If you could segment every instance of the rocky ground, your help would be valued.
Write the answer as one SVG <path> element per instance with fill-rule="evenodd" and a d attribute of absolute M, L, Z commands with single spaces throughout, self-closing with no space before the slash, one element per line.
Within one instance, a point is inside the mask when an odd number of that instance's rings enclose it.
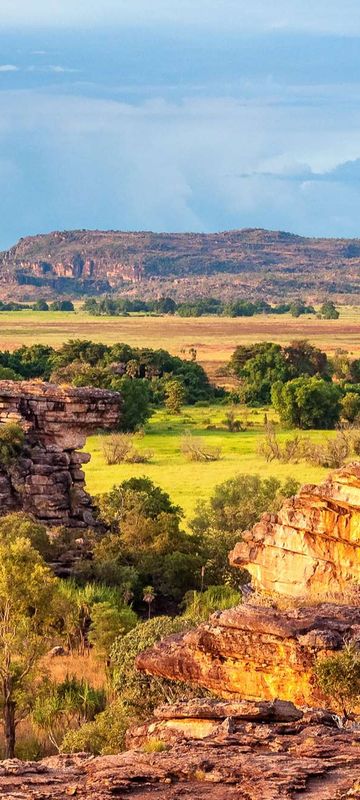
<path fill-rule="evenodd" d="M 169 747 L 158 753 L 147 753 L 140 749 L 133 749 L 119 755 L 91 758 L 85 755 L 52 757 L 39 763 L 24 763 L 17 760 L 0 763 L 0 797 L 9 800 L 61 800 L 69 796 L 99 800 L 135 798 L 139 800 L 203 800 L 210 798 L 214 800 L 339 800 L 360 798 L 360 730 L 339 730 L 332 716 L 321 711 L 308 713 L 298 720 L 270 721 L 269 704 L 263 704 L 263 709 L 253 709 L 253 720 L 236 717 L 218 718 L 218 729 L 203 739 L 187 738 L 180 729 Z M 293 707 L 288 709 L 288 716 L 295 716 Z M 251 718 L 248 706 L 246 715 Z"/>

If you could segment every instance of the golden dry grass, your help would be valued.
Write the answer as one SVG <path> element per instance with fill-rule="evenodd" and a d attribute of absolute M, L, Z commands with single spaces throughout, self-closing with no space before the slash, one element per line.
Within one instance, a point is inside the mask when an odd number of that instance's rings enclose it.
<path fill-rule="evenodd" d="M 166 349 L 177 356 L 191 347 L 196 347 L 199 362 L 209 369 L 210 374 L 223 363 L 227 363 L 236 345 L 268 340 L 284 344 L 296 338 L 306 338 L 329 353 L 340 347 L 346 349 L 353 355 L 360 355 L 360 309 L 342 308 L 339 320 L 329 321 L 316 319 L 312 316 L 295 319 L 289 316 L 257 316 L 250 318 L 203 317 L 199 318 L 157 317 L 135 315 L 127 317 L 92 317 L 81 311 L 74 313 L 48 312 L 0 312 L 0 349 L 12 350 L 24 344 L 44 343 L 57 347 L 70 338 L 84 338 L 107 343 L 124 342 L 134 346 Z"/>

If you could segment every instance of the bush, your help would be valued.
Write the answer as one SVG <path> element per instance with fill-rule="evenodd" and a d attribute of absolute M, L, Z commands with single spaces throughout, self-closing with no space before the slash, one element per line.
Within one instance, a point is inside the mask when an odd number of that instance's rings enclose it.
<path fill-rule="evenodd" d="M 23 429 L 17 423 L 9 423 L 0 426 L 0 467 L 9 468 L 19 456 L 24 445 L 25 437 Z"/>
<path fill-rule="evenodd" d="M 360 700 L 360 652 L 355 643 L 348 643 L 340 652 L 325 658 L 318 657 L 315 663 L 315 676 L 319 687 L 330 700 L 335 703 L 339 711 L 343 714 L 346 719 L 351 711 L 357 706 Z"/>
<path fill-rule="evenodd" d="M 325 380 L 315 377 L 302 377 L 284 383 L 276 383 L 273 387 L 271 395 L 274 408 L 279 414 L 283 424 L 304 429 L 319 428 L 334 428 L 339 419 L 340 413 L 340 407 L 341 391 L 339 387 Z"/>
<path fill-rule="evenodd" d="M 342 418 L 351 423 L 354 423 L 360 414 L 360 395 L 355 392 L 347 392 L 341 401 L 341 414 Z"/>
<path fill-rule="evenodd" d="M 217 447 L 212 447 L 208 446 L 199 438 L 194 437 L 189 431 L 183 435 L 181 442 L 181 451 L 182 453 L 188 461 L 203 462 L 212 462 L 220 460 L 221 456 L 221 449 Z"/>
<path fill-rule="evenodd" d="M 133 436 L 129 434 L 114 433 L 104 438 L 103 445 L 103 451 L 106 464 L 111 465 L 125 463 L 148 463 L 153 456 L 153 452 L 149 450 L 140 452 L 135 448 Z"/>
<path fill-rule="evenodd" d="M 231 586 L 225 585 L 211 586 L 204 592 L 193 591 L 187 592 L 184 598 L 184 618 L 190 621 L 195 625 L 207 620 L 212 613 L 234 607 L 242 603 L 242 594 Z"/>

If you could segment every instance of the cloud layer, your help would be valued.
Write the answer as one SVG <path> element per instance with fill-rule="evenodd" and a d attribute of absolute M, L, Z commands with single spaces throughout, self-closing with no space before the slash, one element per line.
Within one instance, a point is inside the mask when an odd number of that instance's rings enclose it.
<path fill-rule="evenodd" d="M 360 30 L 360 9 L 358 0 L 315 0 L 276 0 L 275 4 L 267 0 L 220 0 L 144 0 L 93 0 L 14 0 L 1 0 L 1 26 L 17 25 L 33 27 L 50 27 L 78 25 L 83 26 L 141 25 L 153 27 L 160 25 L 192 26 L 197 25 L 204 29 L 250 31 L 288 30 L 342 33 L 353 35 Z"/>

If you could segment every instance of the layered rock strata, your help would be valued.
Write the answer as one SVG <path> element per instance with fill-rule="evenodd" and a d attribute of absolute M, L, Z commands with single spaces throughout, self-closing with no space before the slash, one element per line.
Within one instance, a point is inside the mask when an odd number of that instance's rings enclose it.
<path fill-rule="evenodd" d="M 224 728 L 201 740 L 187 739 L 179 735 L 175 745 L 155 754 L 136 749 L 119 755 L 91 758 L 82 755 L 53 757 L 38 763 L 23 763 L 15 760 L 0 763 L 0 783 L 1 797 L 10 800 L 60 800 L 72 796 L 89 800 L 109 800 L 114 797 L 141 800 L 253 800 L 336 800 L 353 800 L 360 797 L 360 730 L 338 730 L 331 719 L 317 714 L 310 714 L 297 721 L 271 723 L 266 715 L 264 721 L 237 720 L 236 729 L 230 732 Z"/>
<path fill-rule="evenodd" d="M 82 465 L 91 459 L 89 455 L 77 451 L 84 446 L 88 434 L 98 429 L 113 429 L 119 421 L 121 414 L 121 398 L 119 394 L 98 389 L 65 387 L 35 381 L 27 382 L 0 381 L 0 428 L 9 423 L 17 423 L 25 432 L 25 442 L 20 456 L 9 465 L 0 467 L 0 514 L 21 510 L 50 526 L 86 527 L 93 524 L 91 500 L 84 488 L 85 478 Z"/>
<path fill-rule="evenodd" d="M 319 485 L 304 485 L 298 495 L 286 501 L 278 514 L 264 514 L 251 531 L 245 532 L 230 556 L 230 562 L 233 566 L 247 569 L 250 573 L 255 586 L 272 593 L 278 593 L 293 597 L 312 596 L 319 599 L 342 593 L 353 584 L 360 584 L 360 463 L 352 463 L 335 472 L 324 482 Z"/>
<path fill-rule="evenodd" d="M 209 621 L 189 632 L 166 638 L 138 656 L 137 667 L 146 673 L 202 686 L 225 698 L 270 699 L 278 698 L 291 701 L 300 706 L 318 704 L 322 699 L 314 683 L 313 672 L 314 657 L 339 651 L 348 639 L 360 639 L 360 608 L 324 604 L 281 612 L 273 608 L 244 605 L 212 615 Z"/>

